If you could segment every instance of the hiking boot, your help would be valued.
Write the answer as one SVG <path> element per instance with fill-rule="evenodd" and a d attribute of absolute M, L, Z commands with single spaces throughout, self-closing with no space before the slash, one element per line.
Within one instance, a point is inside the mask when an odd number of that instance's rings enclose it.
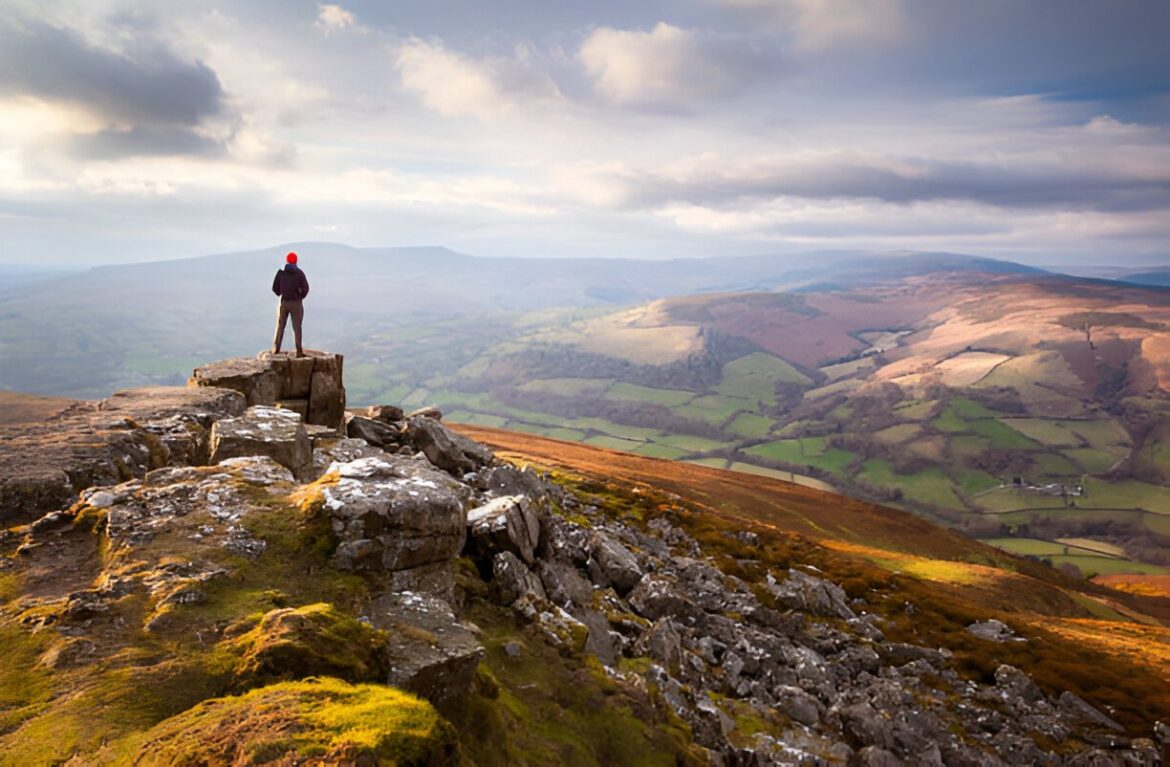
<path fill-rule="evenodd" d="M 301 358 L 305 357 L 306 356 L 303 350 L 299 349 L 298 349 L 296 353 L 296 357 Z"/>

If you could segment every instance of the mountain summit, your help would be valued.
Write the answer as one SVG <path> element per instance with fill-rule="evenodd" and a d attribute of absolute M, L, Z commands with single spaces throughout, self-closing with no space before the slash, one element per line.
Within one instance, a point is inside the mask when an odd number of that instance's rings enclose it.
<path fill-rule="evenodd" d="M 201 366 L 188 387 L 127 390 L 100 402 L 63 403 L 40 420 L 5 418 L 0 440 L 0 596 L 0 764 L 724 764 L 1031 764 L 1158 765 L 1165 731 L 1152 719 L 1170 703 L 1163 604 L 1094 587 L 995 551 L 905 514 L 778 481 L 737 479 L 713 470 L 627 457 L 585 447 L 483 431 L 495 449 L 447 426 L 434 407 L 407 414 L 389 404 L 345 412 L 341 356 L 317 353 L 302 361 L 263 356 Z"/>

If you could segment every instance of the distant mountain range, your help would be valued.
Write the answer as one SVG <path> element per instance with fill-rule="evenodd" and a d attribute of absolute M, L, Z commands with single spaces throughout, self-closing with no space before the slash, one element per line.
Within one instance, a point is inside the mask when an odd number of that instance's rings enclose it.
<path fill-rule="evenodd" d="M 310 345 L 344 349 L 371 332 L 398 332 L 404 325 L 477 315 L 510 314 L 552 309 L 618 307 L 665 297 L 728 291 L 822 290 L 940 272 L 1042 274 L 1041 270 L 1008 262 L 948 253 L 870 253 L 827 251 L 796 255 L 667 260 L 478 258 L 437 247 L 401 248 L 355 248 L 334 243 L 290 243 L 261 250 L 138 264 L 107 266 L 61 275 L 27 275 L 0 286 L 0 388 L 67 396 L 102 396 L 119 387 L 180 381 L 202 359 L 257 352 L 270 344 L 274 310 L 270 281 L 288 249 L 297 251 L 313 288 L 305 309 Z"/>

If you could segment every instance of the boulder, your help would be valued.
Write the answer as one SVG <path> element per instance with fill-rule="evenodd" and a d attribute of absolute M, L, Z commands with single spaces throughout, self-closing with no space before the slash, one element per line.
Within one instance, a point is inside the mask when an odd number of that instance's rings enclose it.
<path fill-rule="evenodd" d="M 677 578 L 664 574 L 653 573 L 645 576 L 627 596 L 627 600 L 633 609 L 640 615 L 651 620 L 657 620 L 667 616 L 695 620 L 702 612 L 701 608 L 691 602 L 679 587 Z"/>
<path fill-rule="evenodd" d="M 1045 700 L 1044 694 L 1035 682 L 1024 672 L 1010 665 L 1002 664 L 997 669 L 994 675 L 997 687 L 1008 693 L 1026 704 L 1033 704 Z"/>
<path fill-rule="evenodd" d="M 621 635 L 611 630 L 609 622 L 600 611 L 589 609 L 577 611 L 575 617 L 589 630 L 584 647 L 584 651 L 596 657 L 606 666 L 614 666 L 620 656 L 623 641 Z"/>
<path fill-rule="evenodd" d="M 470 692 L 478 665 L 486 653 L 470 630 L 456 619 L 449 605 L 441 599 L 418 593 L 405 592 L 385 595 L 371 603 L 368 613 L 372 626 L 386 631 L 389 637 L 387 652 L 390 668 L 387 683 L 410 691 L 426 699 L 442 710 L 457 702 Z"/>
<path fill-rule="evenodd" d="M 509 551 L 504 551 L 496 555 L 492 562 L 493 581 L 501 604 L 508 606 L 525 597 L 530 602 L 545 602 L 547 598 L 539 578 L 526 567 L 522 561 Z"/>
<path fill-rule="evenodd" d="M 361 416 L 349 416 L 346 422 L 346 433 L 348 437 L 362 439 L 371 445 L 379 447 L 397 446 L 401 438 L 401 433 L 397 428 L 385 422 Z"/>
<path fill-rule="evenodd" d="M 380 404 L 369 406 L 366 412 L 366 417 L 371 419 L 388 423 L 398 423 L 405 420 L 405 414 L 401 408 L 393 405 Z"/>
<path fill-rule="evenodd" d="M 463 500 L 465 489 L 445 474 L 436 471 L 424 462 L 401 456 L 383 455 L 330 466 L 330 472 L 336 472 L 337 481 L 321 485 L 322 502 L 332 518 L 333 529 L 340 541 L 334 555 L 334 562 L 343 569 L 362 571 L 407 570 L 430 564 L 449 564 L 463 549 L 466 531 L 466 514 Z"/>
<path fill-rule="evenodd" d="M 985 640 L 997 642 L 1016 641 L 1025 641 L 1015 636 L 1015 631 L 1000 621 L 992 619 L 986 621 L 973 623 L 967 626 L 965 630 L 972 635 Z"/>
<path fill-rule="evenodd" d="M 508 551 L 519 557 L 526 565 L 532 565 L 535 560 L 534 554 L 540 537 L 540 525 L 538 517 L 530 499 L 523 495 L 497 498 L 468 512 L 468 537 L 466 554 L 478 560 L 489 563 L 498 552 Z"/>
<path fill-rule="evenodd" d="M 589 568 L 595 582 L 603 586 L 612 585 L 617 592 L 622 595 L 628 594 L 641 580 L 644 573 L 634 554 L 621 543 L 602 533 L 595 533 L 591 540 L 589 548 L 590 558 Z"/>
<path fill-rule="evenodd" d="M 787 579 L 778 583 L 768 574 L 768 586 L 776 598 L 778 603 L 786 607 L 828 617 L 835 617 L 847 620 L 855 619 L 856 615 L 848 605 L 847 596 L 842 588 L 831 582 L 796 569 L 789 569 Z"/>
<path fill-rule="evenodd" d="M 491 462 L 493 455 L 491 450 L 449 429 L 435 418 L 419 415 L 413 415 L 407 419 L 406 437 L 409 442 L 424 453 L 428 460 L 438 468 L 459 476 L 475 471 Z"/>
<path fill-rule="evenodd" d="M 593 592 L 593 585 L 570 564 L 554 560 L 538 559 L 535 565 L 535 570 L 539 577 L 549 600 L 562 607 L 570 605 L 585 606 L 590 604 Z"/>
<path fill-rule="evenodd" d="M 438 407 L 432 406 L 424 406 L 413 411 L 406 417 L 410 418 L 421 417 L 437 420 L 442 420 L 442 412 Z"/>
<path fill-rule="evenodd" d="M 683 650 L 681 636 L 673 620 L 668 617 L 657 621 L 642 633 L 635 642 L 633 646 L 633 651 L 636 655 L 648 657 L 656 661 L 672 673 L 677 674 L 681 664 Z"/>
<path fill-rule="evenodd" d="M 221 419 L 214 424 L 211 432 L 210 457 L 211 463 L 218 463 L 228 458 L 254 456 L 267 456 L 297 475 L 302 475 L 310 469 L 312 458 L 312 447 L 306 431 L 299 417 L 293 412 L 272 407 L 256 406 L 249 408 L 241 417 Z"/>
<path fill-rule="evenodd" d="M 1116 732 L 1123 732 L 1124 728 L 1118 723 L 1081 698 L 1070 691 L 1063 691 L 1057 701 L 1057 709 L 1074 721 L 1098 727 Z"/>

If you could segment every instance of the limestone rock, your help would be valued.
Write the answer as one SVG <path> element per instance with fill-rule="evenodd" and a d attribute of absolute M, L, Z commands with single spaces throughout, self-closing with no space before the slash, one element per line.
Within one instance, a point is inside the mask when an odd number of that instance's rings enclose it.
<path fill-rule="evenodd" d="M 489 449 L 449 429 L 436 419 L 421 415 L 412 415 L 407 422 L 407 440 L 426 455 L 427 459 L 435 466 L 447 472 L 461 476 L 485 466 L 492 460 L 493 454 Z"/>
<path fill-rule="evenodd" d="M 797 609 L 815 614 L 850 620 L 857 617 L 848 605 L 846 593 L 840 587 L 825 579 L 810 575 L 800 570 L 790 568 L 787 579 L 777 584 L 769 573 L 769 586 L 779 603 L 792 609 Z"/>
<path fill-rule="evenodd" d="M 979 638 L 1000 643 L 1010 641 L 1026 641 L 1016 635 L 1012 629 L 1000 621 L 993 619 L 982 622 L 972 623 L 965 628 L 967 632 Z"/>
<path fill-rule="evenodd" d="M 397 446 L 401 438 L 401 433 L 398 428 L 382 421 L 360 416 L 350 416 L 346 423 L 346 433 L 348 437 L 362 439 L 374 446 L 381 447 Z"/>
<path fill-rule="evenodd" d="M 426 406 L 417 409 L 408 414 L 408 418 L 422 417 L 437 420 L 442 420 L 442 412 L 438 407 L 432 406 Z"/>
<path fill-rule="evenodd" d="M 500 599 L 500 603 L 506 606 L 524 598 L 534 602 L 545 602 L 547 598 L 539 577 L 530 571 L 519 558 L 509 551 L 504 551 L 495 555 L 492 561 L 492 569 L 493 581 Z"/>
<path fill-rule="evenodd" d="M 322 486 L 324 504 L 332 518 L 333 530 L 341 540 L 333 559 L 340 568 L 360 571 L 406 570 L 434 563 L 450 563 L 461 551 L 465 540 L 466 514 L 460 485 L 446 475 L 436 471 L 424 462 L 400 456 L 383 455 L 335 465 L 330 469 L 339 475 L 336 483 Z"/>
<path fill-rule="evenodd" d="M 261 406 L 250 407 L 242 417 L 221 419 L 213 425 L 211 435 L 211 463 L 218 463 L 228 458 L 252 456 L 268 456 L 297 475 L 302 475 L 310 468 L 312 457 L 311 443 L 300 419 L 295 413 L 277 408 Z"/>
<path fill-rule="evenodd" d="M 600 585 L 612 585 L 619 594 L 628 594 L 639 582 L 643 576 L 643 571 L 633 553 L 621 543 L 602 533 L 596 533 L 590 542 L 590 572 L 596 575 L 595 580 Z"/>
<path fill-rule="evenodd" d="M 369 607 L 369 616 L 373 626 L 385 630 L 390 638 L 387 653 L 391 669 L 386 682 L 417 694 L 441 709 L 457 701 L 470 691 L 478 664 L 484 656 L 484 650 L 469 629 L 457 621 L 449 605 L 440 599 L 411 592 L 384 595 Z"/>
<path fill-rule="evenodd" d="M 5 428 L 0 433 L 0 523 L 7 525 L 33 520 L 52 510 L 69 507 L 83 489 L 97 485 L 115 485 L 167 464 L 199 464 L 207 462 L 209 426 L 218 418 L 241 413 L 245 405 L 239 394 L 221 389 L 206 389 L 195 392 L 179 387 L 154 387 L 120 392 L 103 401 L 76 404 L 44 422 Z"/>
<path fill-rule="evenodd" d="M 275 406 L 279 403 L 299 414 L 309 423 L 326 426 L 344 432 L 345 392 L 343 381 L 343 355 L 307 350 L 304 358 L 263 352 L 255 358 L 239 357 L 218 361 L 196 368 L 188 383 L 189 387 L 219 387 L 241 392 L 249 406 Z"/>
<path fill-rule="evenodd" d="M 499 552 L 508 551 L 516 555 L 527 565 L 532 565 L 540 534 L 540 523 L 530 498 L 521 495 L 500 497 L 468 512 L 468 533 L 467 554 L 475 558 L 488 562 Z"/>
<path fill-rule="evenodd" d="M 538 559 L 535 565 L 535 570 L 539 577 L 549 600 L 562 607 L 566 607 L 570 604 L 584 606 L 590 603 L 593 591 L 592 584 L 571 565 L 563 562 L 545 559 Z"/>

